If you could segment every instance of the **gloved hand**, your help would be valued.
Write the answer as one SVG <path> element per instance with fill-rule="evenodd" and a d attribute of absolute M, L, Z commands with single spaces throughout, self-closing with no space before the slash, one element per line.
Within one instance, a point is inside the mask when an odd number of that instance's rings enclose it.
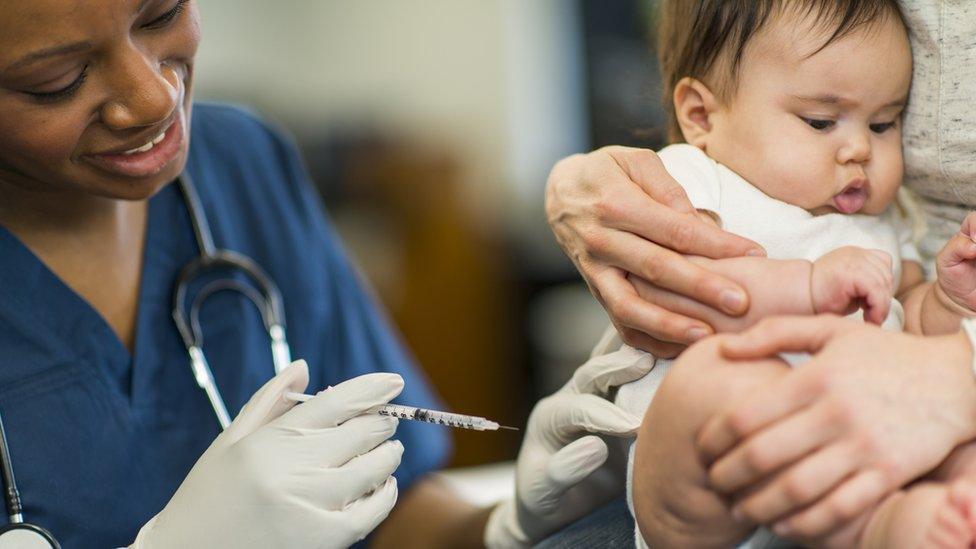
<path fill-rule="evenodd" d="M 365 375 L 346 381 L 298 406 L 282 397 L 286 391 L 303 391 L 309 382 L 306 362 L 297 360 L 258 391 L 229 426 L 201 456 L 166 507 L 141 529 L 132 549 L 184 549 L 228 547 L 239 549 L 278 547 L 327 548 L 347 546 L 366 536 L 387 516 L 397 499 L 397 485 L 391 474 L 398 467 L 403 449 L 399 441 L 386 441 L 397 429 L 396 419 L 363 413 L 368 409 L 388 402 L 402 391 L 403 381 L 399 375 L 383 373 Z"/>
<path fill-rule="evenodd" d="M 492 511 L 485 532 L 485 545 L 491 549 L 529 546 L 599 507 L 625 491 L 626 461 L 623 445 L 613 445 L 612 451 L 600 437 L 589 433 L 618 436 L 632 436 L 642 420 L 606 400 L 611 388 L 640 378 L 653 367 L 653 357 L 628 347 L 616 352 L 592 358 L 578 369 L 571 380 L 561 390 L 539 402 L 531 413 L 516 468 L 516 493 L 513 499 L 502 503 Z"/>

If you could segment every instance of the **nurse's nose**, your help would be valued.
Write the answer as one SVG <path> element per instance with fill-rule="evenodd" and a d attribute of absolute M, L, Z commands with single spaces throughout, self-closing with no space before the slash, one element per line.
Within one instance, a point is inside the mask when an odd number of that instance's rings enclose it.
<path fill-rule="evenodd" d="M 870 160 L 871 156 L 871 139 L 869 131 L 856 131 L 847 136 L 839 149 L 837 153 L 837 162 L 842 165 L 850 163 L 864 163 Z"/>
<path fill-rule="evenodd" d="M 101 117 L 104 124 L 115 131 L 148 126 L 164 121 L 177 107 L 181 97 L 182 82 L 177 71 L 165 63 L 161 64 L 152 59 L 147 59 L 140 51 L 132 50 L 124 55 L 115 71 L 116 75 L 112 80 L 116 88 L 113 98 L 105 103 L 102 108 Z"/>

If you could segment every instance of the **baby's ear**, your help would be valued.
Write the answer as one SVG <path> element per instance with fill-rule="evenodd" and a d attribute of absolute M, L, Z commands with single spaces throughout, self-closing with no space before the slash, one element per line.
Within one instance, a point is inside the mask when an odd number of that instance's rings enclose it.
<path fill-rule="evenodd" d="M 688 77 L 684 77 L 675 86 L 673 97 L 676 118 L 686 142 L 707 152 L 707 138 L 713 128 L 710 119 L 718 106 L 718 101 L 706 85 L 698 80 Z"/>

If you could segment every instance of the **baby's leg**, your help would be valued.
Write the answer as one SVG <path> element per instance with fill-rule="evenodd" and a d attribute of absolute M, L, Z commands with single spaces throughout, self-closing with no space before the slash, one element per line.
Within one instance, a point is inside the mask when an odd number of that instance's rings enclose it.
<path fill-rule="evenodd" d="M 924 481 L 915 484 L 906 490 L 897 492 L 885 499 L 872 515 L 857 546 L 862 549 L 969 549 L 976 540 L 976 531 L 973 520 L 973 511 L 976 504 L 976 483 L 971 479 L 960 479 L 947 483 Z M 854 543 L 846 543 L 839 539 L 830 544 L 835 547 L 853 547 Z"/>
<path fill-rule="evenodd" d="M 636 443 L 633 477 L 633 493 L 635 514 L 641 532 L 651 547 L 727 547 L 747 537 L 755 527 L 732 521 L 728 502 L 708 488 L 706 472 L 694 447 L 694 442 L 699 430 L 712 415 L 767 385 L 790 371 L 785 363 L 779 360 L 744 363 L 732 363 L 721 357 L 718 351 L 719 338 L 710 338 L 691 347 L 681 355 L 655 395 L 639 431 Z"/>
<path fill-rule="evenodd" d="M 939 467 L 920 481 L 887 497 L 877 506 L 817 545 L 826 548 L 843 548 L 857 546 L 863 549 L 948 547 L 969 548 L 976 539 L 976 444 L 968 443 L 955 449 Z"/>

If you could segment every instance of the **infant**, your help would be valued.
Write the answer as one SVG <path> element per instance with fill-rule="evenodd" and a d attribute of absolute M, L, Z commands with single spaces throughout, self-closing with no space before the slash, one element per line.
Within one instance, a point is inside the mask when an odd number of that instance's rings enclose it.
<path fill-rule="evenodd" d="M 673 144 L 658 153 L 666 169 L 684 189 L 701 218 L 765 246 L 768 258 L 691 259 L 742 284 L 750 294 L 750 311 L 742 318 L 731 319 L 690 300 L 667 293 L 638 278 L 633 282 L 671 310 L 707 321 L 719 332 L 740 331 L 766 316 L 781 314 L 863 314 L 866 321 L 923 334 L 952 333 L 975 306 L 976 216 L 966 219 L 961 238 L 952 239 L 938 256 L 938 281 L 926 284 L 912 237 L 896 201 L 902 177 L 901 116 L 908 97 L 912 67 L 908 35 L 896 0 L 758 0 L 754 1 L 666 0 L 662 2 L 659 49 Z M 727 501 L 709 489 L 705 470 L 694 449 L 694 438 L 708 417 L 788 372 L 786 361 L 733 368 L 698 367 L 691 379 L 678 368 L 666 376 L 672 361 L 658 359 L 647 377 L 620 388 L 616 401 L 627 410 L 645 415 L 628 464 L 628 497 L 638 525 L 638 543 L 664 547 L 732 546 L 748 538 L 757 527 L 734 516 Z M 976 485 L 966 482 L 964 467 L 890 495 L 876 507 L 816 544 L 831 547 L 969 547 L 976 539 L 976 523 L 968 512 L 976 503 Z M 594 352 L 601 355 L 620 346 L 615 332 L 609 331 Z M 782 357 L 799 368 L 802 357 Z"/>

